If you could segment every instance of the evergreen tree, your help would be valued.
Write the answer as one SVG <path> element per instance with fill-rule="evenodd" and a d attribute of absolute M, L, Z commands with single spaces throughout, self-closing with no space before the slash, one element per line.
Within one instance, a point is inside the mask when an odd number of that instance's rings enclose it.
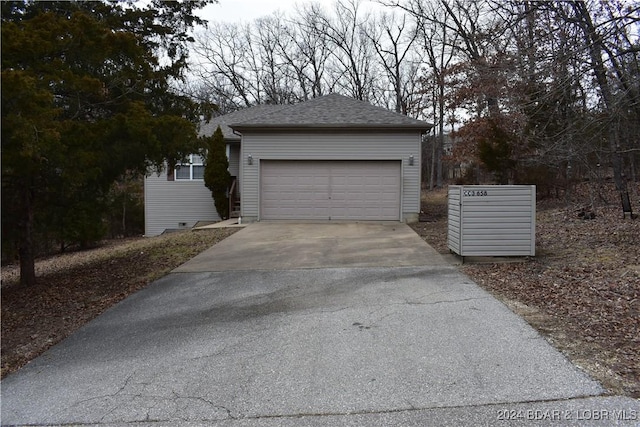
<path fill-rule="evenodd" d="M 229 216 L 229 200 L 228 193 L 231 177 L 228 170 L 229 164 L 226 155 L 226 146 L 221 128 L 218 126 L 212 137 L 206 138 L 207 144 L 207 152 L 204 175 L 205 186 L 211 190 L 217 212 L 222 219 L 227 219 Z"/>
<path fill-rule="evenodd" d="M 199 105 L 172 90 L 175 81 L 179 81 L 186 66 L 189 27 L 201 21 L 192 13 L 207 1 L 133 3 L 78 1 L 74 2 L 2 2 L 2 241 L 3 255 L 18 253 L 21 264 L 21 282 L 26 285 L 35 283 L 34 258 L 38 248 L 52 238 L 62 242 L 71 241 L 85 245 L 100 238 L 106 230 L 102 222 L 104 204 L 112 183 L 128 172 L 147 173 L 150 167 L 161 168 L 166 161 L 170 164 L 199 148 L 195 127 L 202 112 Z"/>

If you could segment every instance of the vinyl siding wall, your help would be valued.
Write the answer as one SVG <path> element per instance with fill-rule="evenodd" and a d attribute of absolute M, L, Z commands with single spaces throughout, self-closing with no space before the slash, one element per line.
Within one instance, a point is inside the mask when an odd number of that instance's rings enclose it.
<path fill-rule="evenodd" d="M 535 256 L 536 201 L 536 186 L 518 185 L 490 186 L 449 186 L 448 245 L 450 249 L 462 256 Z"/>
<path fill-rule="evenodd" d="M 260 160 L 400 160 L 402 164 L 401 178 L 402 184 L 401 203 L 403 216 L 402 221 L 417 221 L 420 205 L 420 180 L 421 136 L 419 131 L 395 132 L 345 132 L 312 130 L 308 132 L 271 132 L 245 131 L 243 135 L 240 166 L 242 179 L 241 188 L 242 217 L 248 221 L 259 220 L 260 210 Z M 409 165 L 409 155 L 414 155 L 414 166 Z M 252 156 L 253 164 L 248 166 L 247 159 L 248 155 Z"/>
<path fill-rule="evenodd" d="M 203 181 L 189 181 L 183 180 L 167 181 L 166 170 L 159 175 L 154 173 L 145 178 L 144 190 L 145 196 L 145 236 L 156 236 L 167 230 L 173 230 L 181 228 L 191 228 L 199 221 L 219 221 L 220 218 L 216 211 L 210 190 L 206 188 Z M 232 176 L 240 177 L 239 163 L 240 147 L 240 142 L 231 142 L 228 150 L 229 160 L 229 171 Z M 180 223 L 186 223 L 186 226 L 180 226 Z"/>
<path fill-rule="evenodd" d="M 199 221 L 219 221 L 220 219 L 216 211 L 210 190 L 206 188 L 203 181 L 167 181 L 166 173 L 164 172 L 159 175 L 155 173 L 145 178 L 144 190 L 145 200 L 145 236 L 156 236 L 167 230 L 173 230 L 181 228 L 191 228 Z M 187 224 L 181 227 L 180 223 Z"/>
<path fill-rule="evenodd" d="M 239 177 L 240 171 L 239 163 L 240 149 L 240 143 L 230 143 L 229 146 L 229 166 L 228 170 L 229 170 L 231 176 Z"/>
<path fill-rule="evenodd" d="M 460 245 L 460 237 L 461 235 L 460 231 L 461 223 L 460 219 L 461 207 L 461 187 L 457 186 L 450 186 L 448 190 L 448 246 L 454 253 L 461 254 Z"/>

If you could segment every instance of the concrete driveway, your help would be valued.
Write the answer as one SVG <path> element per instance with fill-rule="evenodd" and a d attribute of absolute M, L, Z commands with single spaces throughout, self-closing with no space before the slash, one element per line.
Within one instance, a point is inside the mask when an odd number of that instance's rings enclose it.
<path fill-rule="evenodd" d="M 243 270 L 278 270 L 350 267 L 390 267 L 447 265 L 444 259 L 405 224 L 388 222 L 372 223 L 305 223 L 261 222 L 253 224 L 192 259 L 175 270 L 175 272 L 193 272 Z"/>
<path fill-rule="evenodd" d="M 115 424 L 257 426 L 390 425 L 637 425 L 640 409 L 637 400 L 603 395 L 604 389 L 565 359 L 528 325 L 441 258 L 405 224 L 258 224 L 252 224 L 101 315 L 81 330 L 2 382 L 2 424 Z"/>

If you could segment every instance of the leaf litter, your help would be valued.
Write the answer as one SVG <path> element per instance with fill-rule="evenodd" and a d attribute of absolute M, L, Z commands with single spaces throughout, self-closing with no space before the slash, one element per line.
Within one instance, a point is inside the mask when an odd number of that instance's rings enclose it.
<path fill-rule="evenodd" d="M 606 198 L 614 203 L 588 209 L 596 214 L 594 219 L 585 219 L 580 215 L 585 205 L 543 200 L 538 203 L 536 231 L 536 256 L 524 259 L 520 262 L 466 263 L 459 268 L 482 287 L 490 292 L 527 321 L 576 364 L 602 383 L 611 393 L 640 398 L 640 219 L 623 219 L 618 199 L 612 188 L 606 188 Z M 449 253 L 446 241 L 447 228 L 446 213 L 446 189 L 428 193 L 423 202 L 423 218 L 429 220 L 413 225 L 414 230 L 441 253 Z M 636 184 L 632 189 L 635 213 L 640 213 L 640 186 Z M 588 200 L 588 188 L 584 185 L 578 187 L 574 197 L 578 200 Z"/>
<path fill-rule="evenodd" d="M 36 262 L 37 284 L 31 287 L 19 286 L 19 267 L 14 265 L 2 268 L 1 323 L 2 340 L 1 344 L 2 378 L 18 369 L 72 333 L 110 307 L 156 280 L 199 253 L 234 233 L 239 228 L 223 228 L 196 232 L 187 231 L 148 238 L 135 238 L 107 241 L 96 249 L 53 256 Z"/>

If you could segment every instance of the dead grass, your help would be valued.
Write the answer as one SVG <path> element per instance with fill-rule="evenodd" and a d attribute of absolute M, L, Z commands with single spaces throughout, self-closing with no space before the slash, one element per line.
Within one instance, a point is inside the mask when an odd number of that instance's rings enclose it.
<path fill-rule="evenodd" d="M 191 258 L 237 231 L 237 227 L 194 232 L 189 231 L 150 238 L 130 239 L 110 242 L 96 249 L 48 258 L 37 263 L 38 279 L 36 286 L 25 288 L 16 283 L 18 276 L 11 270 L 17 267 L 3 268 L 2 296 L 2 344 L 2 377 L 15 371 L 110 307 L 164 275 Z"/>

